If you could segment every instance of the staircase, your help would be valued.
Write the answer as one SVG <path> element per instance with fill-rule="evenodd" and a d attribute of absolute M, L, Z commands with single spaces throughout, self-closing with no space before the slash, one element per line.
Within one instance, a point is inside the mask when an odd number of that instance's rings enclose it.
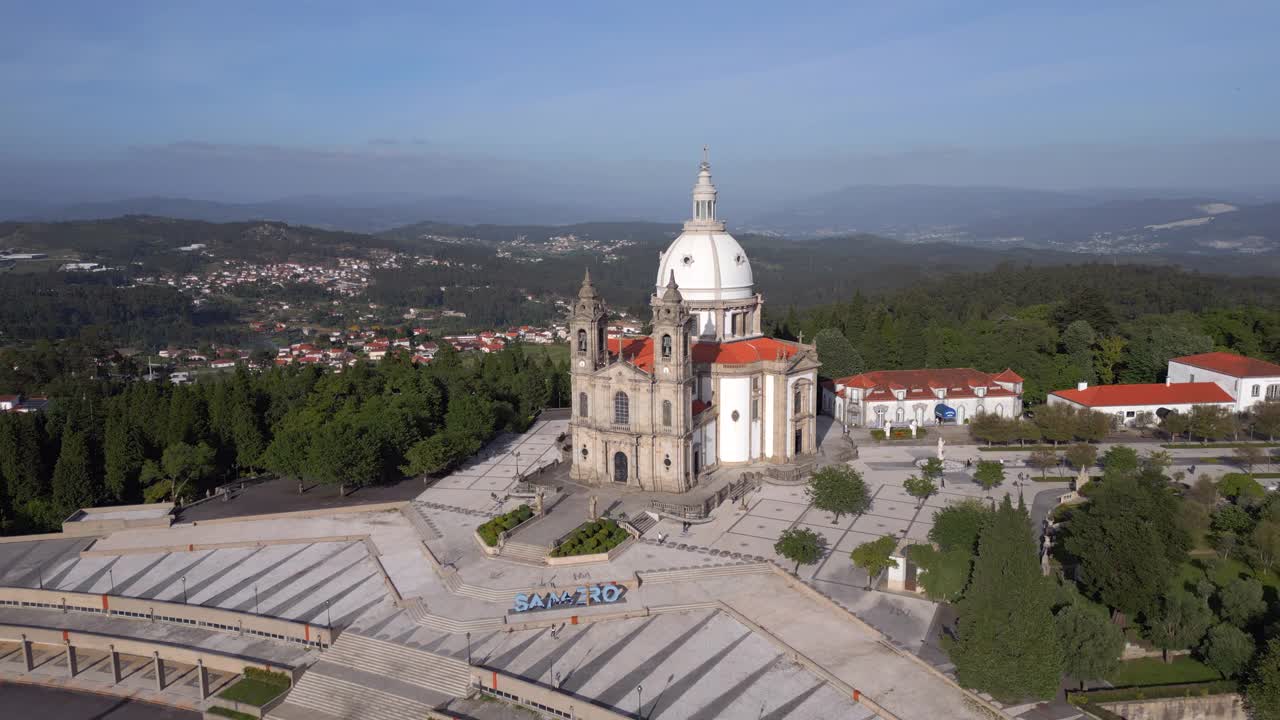
<path fill-rule="evenodd" d="M 412 685 L 455 697 L 465 697 L 469 694 L 470 670 L 466 662 L 401 645 L 347 632 L 341 635 L 324 656 L 325 661 L 388 677 Z"/>
<path fill-rule="evenodd" d="M 350 681 L 322 674 L 316 668 L 305 673 L 290 691 L 284 703 L 269 712 L 267 717 L 277 720 L 326 720 L 331 717 L 343 720 L 401 720 L 405 718 L 432 717 L 432 706 Z"/>
<path fill-rule="evenodd" d="M 450 633 L 460 633 L 486 630 L 503 629 L 506 625 L 504 617 L 486 618 L 467 620 L 455 620 L 430 613 L 425 605 L 417 597 L 404 603 L 404 610 L 414 622 L 441 632 Z"/>
<path fill-rule="evenodd" d="M 771 572 L 768 562 L 755 562 L 735 565 L 668 570 L 639 573 L 643 585 L 675 583 L 712 578 L 737 576 L 758 574 Z"/>
<path fill-rule="evenodd" d="M 635 518 L 630 520 L 631 525 L 635 528 L 638 536 L 642 536 L 655 526 L 658 521 L 652 516 L 646 512 L 642 512 Z"/>
<path fill-rule="evenodd" d="M 507 540 L 498 554 L 501 558 L 529 564 L 543 565 L 545 557 L 550 553 L 550 549 L 546 546 Z"/>

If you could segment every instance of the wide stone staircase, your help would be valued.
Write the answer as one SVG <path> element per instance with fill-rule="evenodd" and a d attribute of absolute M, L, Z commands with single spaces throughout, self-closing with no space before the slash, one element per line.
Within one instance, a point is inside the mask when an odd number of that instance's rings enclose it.
<path fill-rule="evenodd" d="M 405 602 L 403 606 L 406 613 L 415 623 L 431 628 L 440 632 L 453 633 L 475 632 L 485 630 L 501 629 L 506 626 L 504 617 L 483 618 L 470 620 L 458 620 L 433 614 L 418 597 Z"/>
<path fill-rule="evenodd" d="M 657 519 L 647 513 L 643 512 L 630 519 L 630 523 L 639 536 L 643 536 L 658 523 Z"/>
<path fill-rule="evenodd" d="M 538 565 L 542 565 L 544 559 L 550 552 L 550 548 L 542 545 L 508 540 L 504 543 L 499 555 L 503 559 Z"/>
<path fill-rule="evenodd" d="M 291 690 L 284 703 L 269 715 L 280 720 L 304 720 L 315 717 L 315 713 L 341 718 L 370 718 L 374 720 L 429 716 L 431 709 L 454 698 L 467 697 L 470 693 L 470 668 L 464 661 L 349 632 L 341 635 L 319 661 L 309 669 Z"/>
<path fill-rule="evenodd" d="M 659 584 L 676 583 L 711 578 L 758 574 L 772 572 L 768 562 L 754 562 L 734 565 L 707 567 L 698 567 L 656 571 L 640 572 L 641 584 Z"/>

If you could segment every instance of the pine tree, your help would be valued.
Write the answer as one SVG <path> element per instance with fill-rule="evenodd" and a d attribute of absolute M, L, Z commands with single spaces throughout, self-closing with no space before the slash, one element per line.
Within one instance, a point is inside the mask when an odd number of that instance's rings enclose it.
<path fill-rule="evenodd" d="M 115 502 L 124 503 L 137 501 L 138 493 L 138 476 L 141 471 L 144 459 L 143 449 L 137 431 L 122 412 L 112 412 L 108 416 L 104 433 L 103 457 L 105 486 L 109 495 Z"/>
<path fill-rule="evenodd" d="M 54 468 L 51 482 L 53 500 L 56 510 L 65 517 L 75 510 L 81 508 L 92 507 L 100 503 L 103 497 L 103 488 L 93 472 L 89 444 L 85 433 L 68 428 L 62 434 L 60 452 Z"/>
<path fill-rule="evenodd" d="M 1050 699 L 1058 689 L 1062 658 L 1052 612 L 1053 589 L 1042 575 L 1026 514 L 1015 509 L 1007 496 L 992 519 L 983 527 L 979 541 L 979 549 L 970 584 L 958 606 L 959 618 L 956 640 L 950 642 L 950 652 L 961 684 L 989 693 L 1003 701 L 1015 701 L 1027 698 Z"/>

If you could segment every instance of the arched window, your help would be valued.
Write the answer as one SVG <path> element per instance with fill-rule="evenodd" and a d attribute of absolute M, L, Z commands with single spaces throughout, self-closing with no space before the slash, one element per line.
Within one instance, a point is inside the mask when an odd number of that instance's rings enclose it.
<path fill-rule="evenodd" d="M 802 388 L 797 384 L 793 396 L 793 415 L 800 415 L 803 411 L 803 404 L 804 394 Z"/>
<path fill-rule="evenodd" d="M 629 425 L 629 398 L 624 392 L 618 391 L 614 397 L 614 423 L 618 425 Z"/>
<path fill-rule="evenodd" d="M 663 358 L 670 358 L 672 354 L 672 337 L 668 334 L 663 334 L 661 341 L 661 353 Z"/>
<path fill-rule="evenodd" d="M 577 332 L 577 352 L 586 352 L 587 348 L 587 332 L 583 329 L 579 329 Z"/>
<path fill-rule="evenodd" d="M 584 418 L 588 417 L 589 412 L 588 401 L 588 395 L 584 392 L 580 392 L 578 398 L 578 411 L 579 417 Z"/>
<path fill-rule="evenodd" d="M 664 426 L 669 427 L 672 425 L 672 403 L 668 400 L 664 400 L 662 406 L 662 417 Z"/>

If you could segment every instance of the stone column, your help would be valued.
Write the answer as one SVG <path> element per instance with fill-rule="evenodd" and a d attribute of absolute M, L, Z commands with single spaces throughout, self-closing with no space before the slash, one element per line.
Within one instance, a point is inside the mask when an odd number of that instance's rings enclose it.
<path fill-rule="evenodd" d="M 165 687 L 165 678 L 163 661 L 161 659 L 157 650 L 154 654 L 154 660 L 153 660 L 156 679 L 156 687 L 157 691 L 163 691 Z"/>
<path fill-rule="evenodd" d="M 206 699 L 209 695 L 209 681 L 207 668 L 203 664 L 203 659 L 197 659 L 197 671 L 199 691 L 201 700 Z"/>
<path fill-rule="evenodd" d="M 32 647 L 32 643 L 28 641 L 26 635 L 22 633 L 21 638 L 21 646 L 24 662 L 25 672 L 31 672 L 34 667 L 34 661 Z"/>
<path fill-rule="evenodd" d="M 67 661 L 68 677 L 73 678 L 77 675 L 78 667 L 76 649 L 68 639 L 65 646 Z"/>
<path fill-rule="evenodd" d="M 113 683 L 118 684 L 122 681 L 120 658 L 119 653 L 114 649 L 114 645 L 110 645 L 110 662 L 112 673 Z"/>

